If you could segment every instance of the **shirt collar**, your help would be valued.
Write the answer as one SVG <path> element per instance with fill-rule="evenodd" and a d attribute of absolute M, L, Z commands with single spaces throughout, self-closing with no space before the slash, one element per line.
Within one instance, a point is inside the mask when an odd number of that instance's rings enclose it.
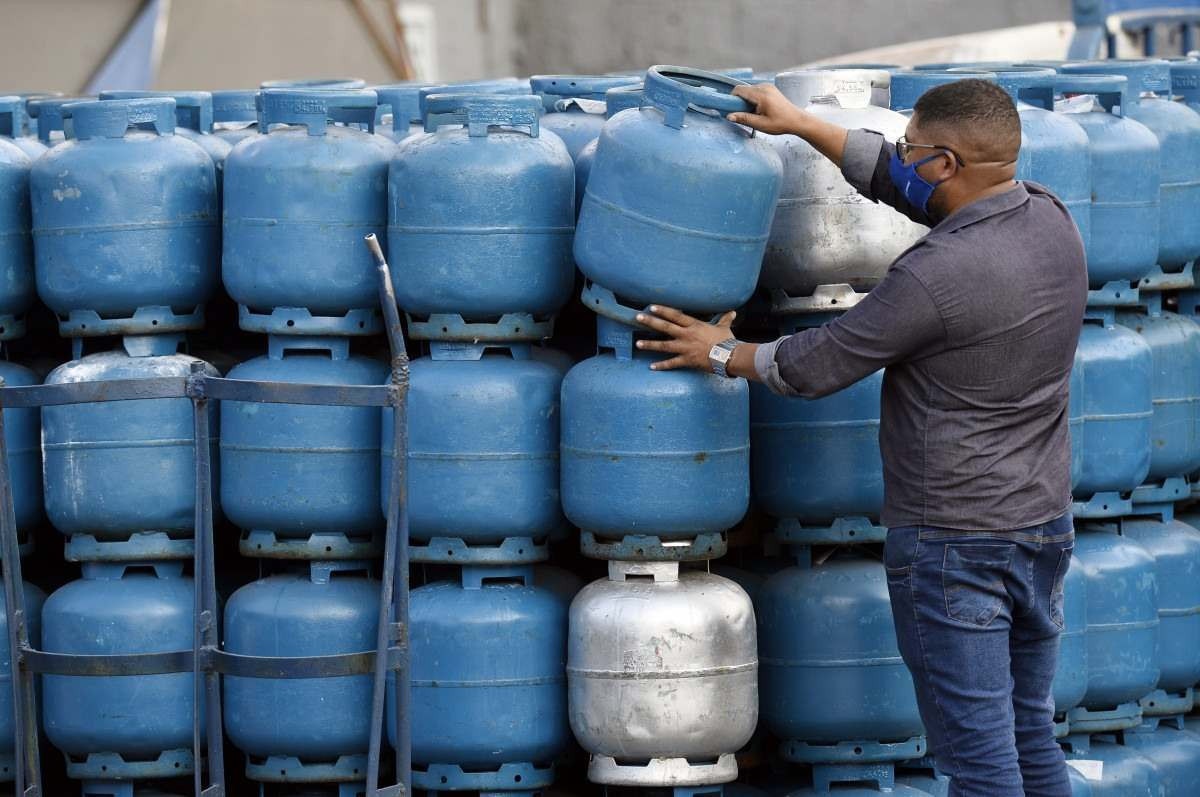
<path fill-rule="evenodd" d="M 990 217 L 1016 208 L 1028 201 L 1030 194 L 1024 183 L 1018 180 L 1013 187 L 1003 192 L 973 202 L 961 208 L 937 224 L 930 232 L 934 233 L 950 233 L 974 223 Z"/>

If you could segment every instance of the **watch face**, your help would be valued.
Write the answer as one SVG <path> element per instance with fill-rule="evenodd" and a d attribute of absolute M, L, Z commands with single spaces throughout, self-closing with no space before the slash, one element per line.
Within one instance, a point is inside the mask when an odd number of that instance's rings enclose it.
<path fill-rule="evenodd" d="M 709 354 L 709 358 L 724 364 L 728 362 L 732 354 L 732 351 L 718 345 L 712 347 Z"/>

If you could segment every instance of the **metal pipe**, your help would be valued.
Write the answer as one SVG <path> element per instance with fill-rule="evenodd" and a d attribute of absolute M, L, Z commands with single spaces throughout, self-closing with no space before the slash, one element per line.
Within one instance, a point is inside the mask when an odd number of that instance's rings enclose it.
<path fill-rule="evenodd" d="M 3 578 L 7 612 L 15 722 L 15 768 L 14 793 L 26 797 L 41 797 L 41 777 L 36 698 L 33 675 L 25 666 L 23 651 L 29 647 L 28 630 L 26 626 L 23 585 L 15 513 L 8 462 L 8 453 L 5 435 L 4 412 L 0 410 L 0 513 L 0 548 L 3 558 Z M 5 389 L 0 377 L 0 390 Z M 30 783 L 26 789 L 26 777 Z"/>
<path fill-rule="evenodd" d="M 407 491 L 407 392 L 409 384 L 409 362 L 388 266 L 375 234 L 365 236 L 365 243 L 376 261 L 381 300 L 391 353 L 391 373 L 393 424 L 393 469 L 391 474 L 384 553 L 375 673 L 374 677 L 371 732 L 368 766 L 367 794 L 375 797 L 397 792 L 394 788 L 381 792 L 378 788 L 388 662 L 394 627 L 397 652 L 395 680 L 397 776 L 404 795 L 411 794 L 411 755 L 408 622 L 409 578 Z"/>

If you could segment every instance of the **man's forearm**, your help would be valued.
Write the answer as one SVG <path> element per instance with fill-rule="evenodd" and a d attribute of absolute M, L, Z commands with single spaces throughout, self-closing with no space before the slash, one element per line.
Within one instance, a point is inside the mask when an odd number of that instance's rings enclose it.
<path fill-rule="evenodd" d="M 840 168 L 842 164 L 848 133 L 847 129 L 822 119 L 812 114 L 804 114 L 797 122 L 792 133 L 806 141 Z"/>
<path fill-rule="evenodd" d="M 727 373 L 732 376 L 745 378 L 749 381 L 762 381 L 755 367 L 755 354 L 758 348 L 758 344 L 752 343 L 740 342 L 735 348 L 729 361 L 726 366 Z"/>

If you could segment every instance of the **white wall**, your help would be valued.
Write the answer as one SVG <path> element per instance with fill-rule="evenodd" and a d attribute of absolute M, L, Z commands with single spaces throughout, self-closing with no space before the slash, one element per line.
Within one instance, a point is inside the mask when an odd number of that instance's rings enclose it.
<path fill-rule="evenodd" d="M 523 46 L 516 62 L 519 72 L 599 72 L 642 67 L 656 63 L 703 66 L 748 66 L 773 70 L 849 52 L 895 43 L 1071 17 L 1070 0 L 614 0 L 589 2 L 545 0 L 521 0 L 518 21 Z"/>
<path fill-rule="evenodd" d="M 555 72 L 600 72 L 666 62 L 699 66 L 750 66 L 770 70 L 843 53 L 905 41 L 1069 17 L 1068 0 L 500 0 L 402 0 L 433 9 L 433 54 L 438 80 Z M 347 0 L 173 0 L 157 88 L 248 88 L 267 78 L 354 75 L 375 83 L 393 79 L 386 61 L 377 53 Z M 141 4 L 138 0 L 0 0 L 0 90 L 52 89 L 71 92 L 79 90 Z M 368 5 L 384 22 L 390 0 L 367 0 Z"/>

